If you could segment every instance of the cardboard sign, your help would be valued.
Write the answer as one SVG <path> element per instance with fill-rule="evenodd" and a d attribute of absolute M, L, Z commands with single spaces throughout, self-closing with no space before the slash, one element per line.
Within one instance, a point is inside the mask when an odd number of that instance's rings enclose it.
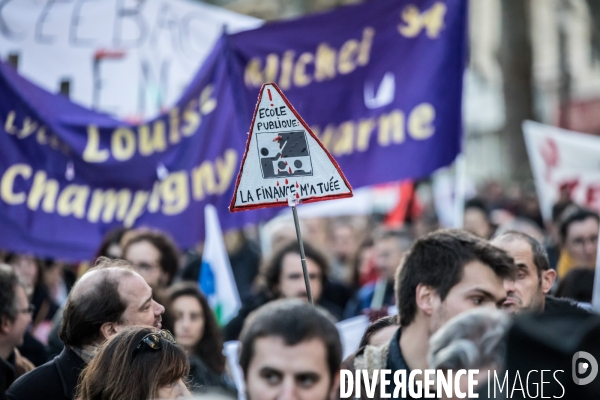
<path fill-rule="evenodd" d="M 351 187 L 335 160 L 320 142 L 301 117 L 288 101 L 276 84 L 268 82 L 261 87 L 235 189 L 230 208 L 232 212 L 250 209 L 288 205 L 289 198 L 304 203 L 347 197 L 353 196 Z"/>

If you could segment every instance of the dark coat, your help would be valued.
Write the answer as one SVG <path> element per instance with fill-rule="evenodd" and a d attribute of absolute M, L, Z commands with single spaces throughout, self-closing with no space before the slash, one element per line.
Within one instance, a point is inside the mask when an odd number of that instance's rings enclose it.
<path fill-rule="evenodd" d="M 74 389 L 76 388 L 81 370 L 85 367 L 85 362 L 69 348 L 65 347 L 59 356 L 22 376 L 11 385 L 6 393 L 7 400 L 72 400 L 74 396 Z"/>

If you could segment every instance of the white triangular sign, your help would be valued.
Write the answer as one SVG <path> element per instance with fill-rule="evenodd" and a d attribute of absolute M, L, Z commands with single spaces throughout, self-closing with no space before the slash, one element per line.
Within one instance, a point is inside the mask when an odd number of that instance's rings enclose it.
<path fill-rule="evenodd" d="M 280 90 L 275 83 L 265 83 L 260 91 L 234 193 L 230 208 L 232 212 L 250 209 L 277 206 L 286 206 L 290 197 L 300 203 L 305 203 L 353 196 L 352 189 L 336 162 Z"/>

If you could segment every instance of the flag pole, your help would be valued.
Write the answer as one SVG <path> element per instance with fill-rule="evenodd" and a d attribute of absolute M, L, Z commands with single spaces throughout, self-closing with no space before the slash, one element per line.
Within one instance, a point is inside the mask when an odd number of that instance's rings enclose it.
<path fill-rule="evenodd" d="M 295 226 L 300 252 L 302 266 L 305 284 L 307 290 L 307 294 L 310 304 L 314 306 L 314 303 L 311 291 L 309 279 L 307 270 L 305 253 L 303 244 L 297 211 L 296 206 L 298 200 L 291 198 L 288 200 L 288 204 L 292 209 Z"/>

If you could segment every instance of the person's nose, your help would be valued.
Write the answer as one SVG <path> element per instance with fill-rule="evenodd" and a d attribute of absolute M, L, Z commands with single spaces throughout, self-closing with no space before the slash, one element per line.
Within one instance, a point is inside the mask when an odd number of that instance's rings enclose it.
<path fill-rule="evenodd" d="M 187 331 L 191 324 L 191 318 L 188 316 L 183 316 L 181 320 L 182 326 Z"/>
<path fill-rule="evenodd" d="M 154 312 L 155 316 L 157 316 L 162 315 L 165 311 L 165 310 L 164 306 L 163 306 L 157 302 L 153 300 L 155 304 Z"/>
<path fill-rule="evenodd" d="M 594 255 L 595 254 L 597 250 L 598 242 L 596 241 L 590 240 L 586 240 L 585 243 L 585 252 L 590 255 Z"/>
<path fill-rule="evenodd" d="M 515 280 L 509 279 L 505 279 L 504 282 L 504 288 L 507 293 L 507 295 L 514 292 L 515 290 Z"/>
<path fill-rule="evenodd" d="M 298 398 L 296 394 L 296 389 L 294 381 L 291 379 L 286 379 L 282 384 L 280 394 L 277 398 L 277 400 L 298 400 Z"/>

